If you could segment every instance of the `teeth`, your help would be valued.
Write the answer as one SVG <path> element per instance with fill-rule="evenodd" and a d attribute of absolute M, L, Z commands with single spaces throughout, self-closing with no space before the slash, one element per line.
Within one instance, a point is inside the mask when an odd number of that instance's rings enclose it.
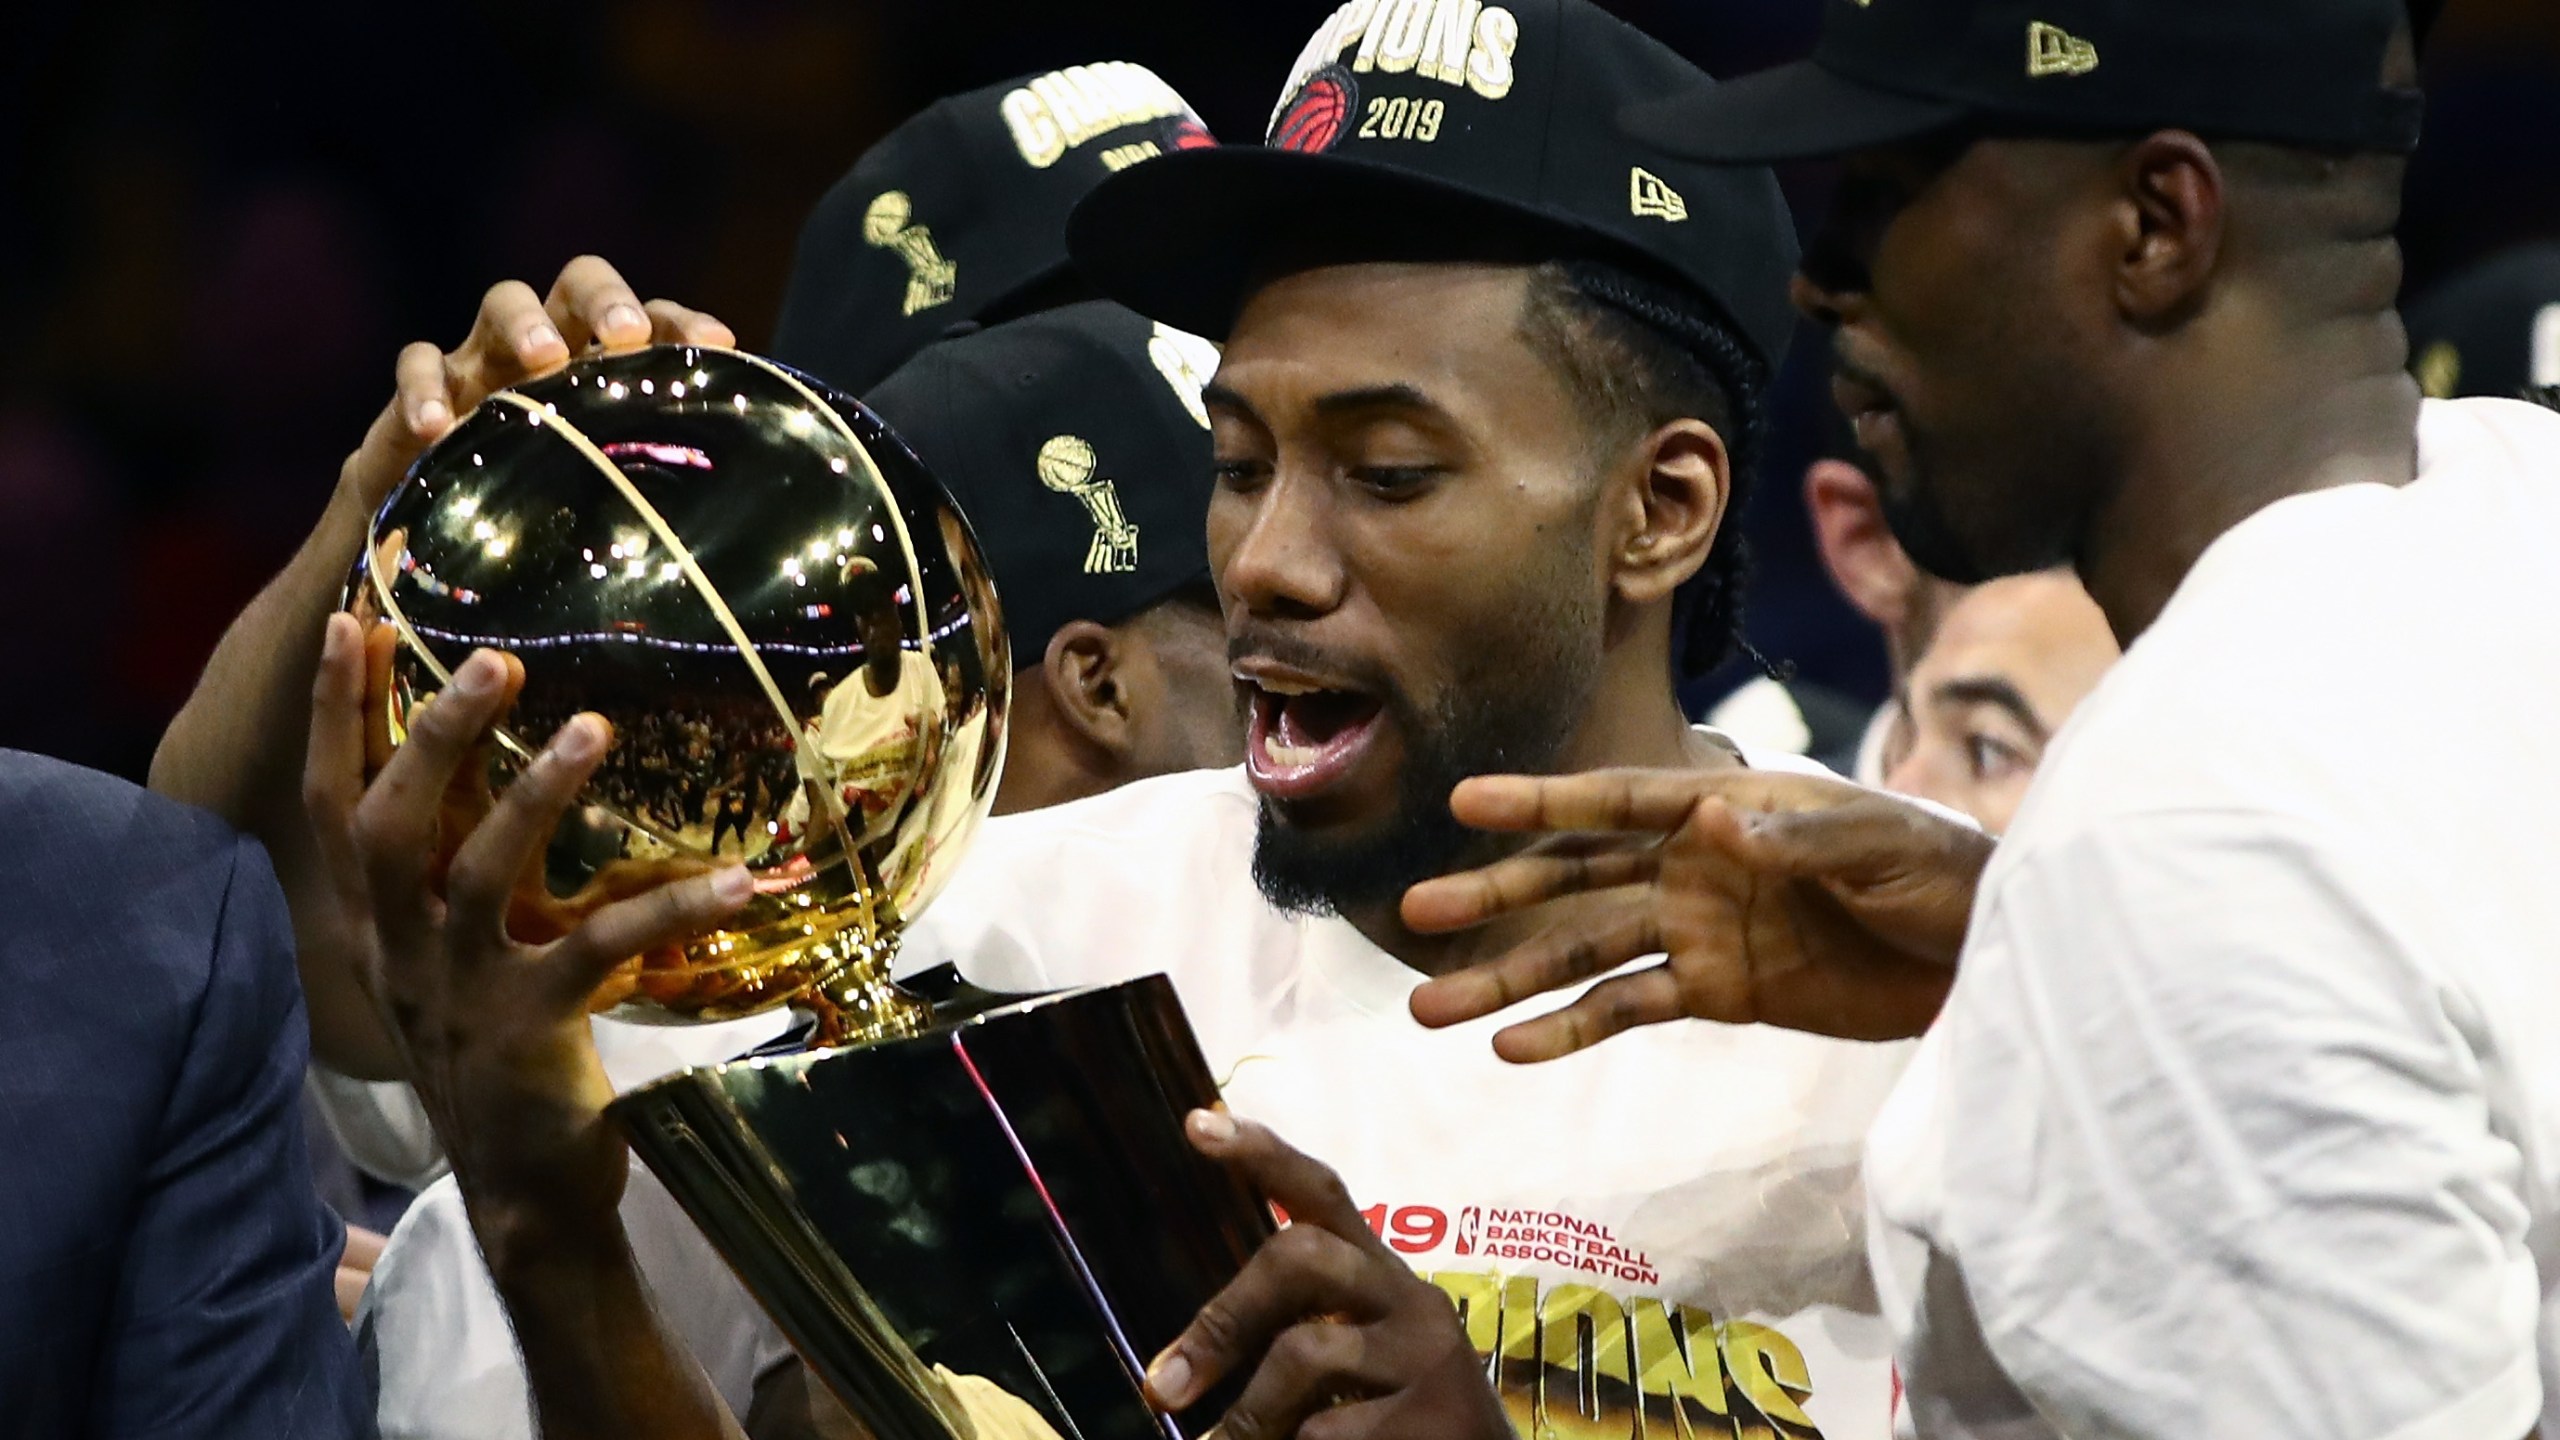
<path fill-rule="evenodd" d="M 1267 693 L 1285 697 L 1320 693 L 1322 687 L 1300 684 L 1296 682 L 1275 680 L 1263 680 L 1254 682 L 1261 689 Z"/>
<path fill-rule="evenodd" d="M 1297 769 L 1314 763 L 1324 753 L 1321 747 L 1289 745 L 1279 740 L 1276 736 L 1266 735 L 1263 741 L 1266 756 L 1275 768 L 1285 770 Z"/>

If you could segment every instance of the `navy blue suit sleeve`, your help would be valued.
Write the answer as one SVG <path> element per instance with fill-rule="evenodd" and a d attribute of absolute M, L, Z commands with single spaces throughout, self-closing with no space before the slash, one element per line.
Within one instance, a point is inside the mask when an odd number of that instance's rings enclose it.
<path fill-rule="evenodd" d="M 235 844 L 202 994 L 138 1190 L 92 1401 L 89 1432 L 100 1437 L 258 1437 L 262 1440 L 333 1440 L 372 1433 L 371 1403 L 358 1376 L 350 1337 L 336 1310 L 332 1282 L 344 1228 L 315 1197 L 298 1105 L 309 1042 L 284 901 L 263 850 L 244 839 Z"/>

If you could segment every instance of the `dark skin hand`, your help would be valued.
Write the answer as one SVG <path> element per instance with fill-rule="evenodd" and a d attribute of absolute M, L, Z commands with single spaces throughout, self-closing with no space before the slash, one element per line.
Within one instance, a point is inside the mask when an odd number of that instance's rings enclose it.
<path fill-rule="evenodd" d="M 314 686 L 304 794 L 336 905 L 363 918 L 359 962 L 448 1155 L 522 1352 L 544 1436 L 695 1437 L 738 1433 L 719 1397 L 657 1318 L 616 1211 L 630 1163 L 622 1138 L 602 1112 L 613 1093 L 593 1048 L 588 998 L 628 957 L 708 931 L 753 893 L 742 868 L 696 874 L 596 908 L 556 941 L 529 945 L 509 935 L 507 917 L 522 884 L 539 869 L 545 844 L 611 738 L 600 717 L 577 716 L 453 845 L 450 796 L 488 764 L 492 732 L 522 683 L 521 666 L 484 650 L 459 667 L 446 691 L 413 715 L 408 739 L 367 785 L 365 643 L 352 617 L 331 616 Z"/>
<path fill-rule="evenodd" d="M 1167 1411 L 1180 1412 L 1229 1374 L 1252 1367 L 1242 1393 L 1217 1424 L 1223 1440 L 1349 1440 L 1426 1435 L 1442 1440 L 1514 1440 L 1515 1435 L 1446 1296 L 1418 1276 L 1373 1233 L 1337 1174 L 1258 1125 L 1206 1109 L 1187 1116 L 1186 1130 L 1196 1149 L 1235 1168 L 1292 1220 L 1149 1366 L 1150 1397 Z"/>
<path fill-rule="evenodd" d="M 1991 838 L 1969 826 L 1846 782 L 1765 772 L 1612 770 L 1556 777 L 1477 777 L 1459 785 L 1452 813 L 1476 829 L 1549 837 L 1527 853 L 1412 887 L 1401 906 L 1405 924 L 1424 933 L 1460 931 L 1503 916 L 1546 913 L 1549 921 L 1497 958 L 1424 984 L 1410 1001 L 1417 1022 L 1439 1028 L 1490 1015 L 1536 995 L 1577 985 L 1646 955 L 1663 954 L 1660 965 L 1603 981 L 1558 1010 L 1500 1031 L 1495 1052 L 1516 1064 L 1559 1059 L 1633 1027 L 1686 1019 L 1773 1025 L 1846 1039 L 1881 1041 L 1921 1034 L 1944 1003 Z"/>

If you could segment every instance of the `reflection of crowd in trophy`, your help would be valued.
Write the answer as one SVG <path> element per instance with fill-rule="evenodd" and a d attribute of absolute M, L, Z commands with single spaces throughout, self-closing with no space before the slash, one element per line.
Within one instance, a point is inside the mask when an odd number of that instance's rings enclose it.
<path fill-rule="evenodd" d="M 614 742 L 589 787 L 596 797 L 630 819 L 716 855 L 748 854 L 754 834 L 785 806 L 796 784 L 792 738 L 771 707 L 725 699 L 693 704 L 679 702 L 621 719 Z M 542 735 L 567 716 L 526 715 L 527 734 Z"/>

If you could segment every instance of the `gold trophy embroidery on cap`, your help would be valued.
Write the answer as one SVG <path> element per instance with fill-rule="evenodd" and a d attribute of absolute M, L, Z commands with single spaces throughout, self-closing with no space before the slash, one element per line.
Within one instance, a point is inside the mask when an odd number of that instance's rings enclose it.
<path fill-rule="evenodd" d="M 1138 558 L 1139 529 L 1125 518 L 1112 480 L 1098 477 L 1098 456 L 1089 442 L 1070 434 L 1052 437 L 1040 448 L 1036 467 L 1042 483 L 1050 489 L 1074 496 L 1085 506 L 1096 528 L 1083 569 L 1089 574 L 1134 572 Z"/>
<path fill-rule="evenodd" d="M 2099 54 L 2094 44 L 2044 22 L 2032 22 L 2028 32 L 2029 49 L 2028 72 L 2032 78 L 2085 75 L 2095 70 L 2099 63 Z"/>
<path fill-rule="evenodd" d="M 1688 219 L 1688 211 L 1682 196 L 1659 177 L 1640 167 L 1633 167 L 1630 178 L 1631 212 L 1638 217 L 1656 218 L 1675 223 Z"/>
<path fill-rule="evenodd" d="M 911 201 L 904 191 L 890 190 L 876 197 L 865 212 L 864 233 L 867 244 L 895 252 L 909 269 L 909 281 L 902 312 L 910 316 L 953 300 L 956 291 L 957 265 L 941 255 L 928 227 L 912 223 Z"/>

